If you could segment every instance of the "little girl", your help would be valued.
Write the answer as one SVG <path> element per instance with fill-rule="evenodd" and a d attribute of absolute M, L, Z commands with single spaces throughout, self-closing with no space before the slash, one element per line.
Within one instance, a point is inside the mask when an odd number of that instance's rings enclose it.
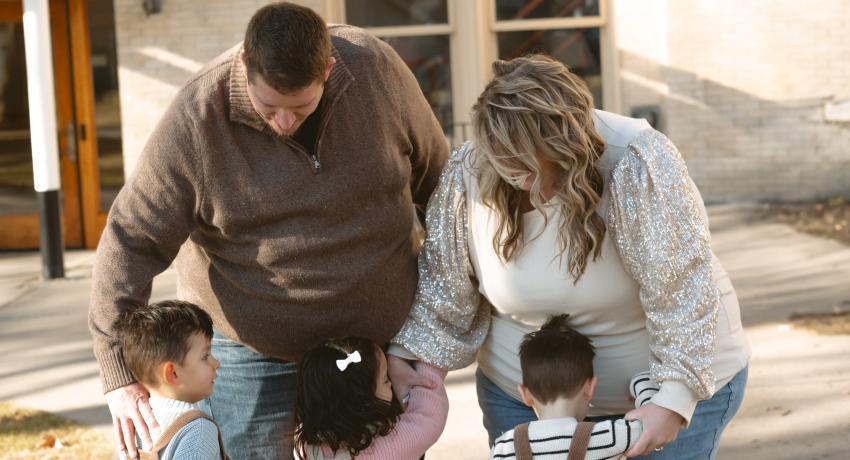
<path fill-rule="evenodd" d="M 298 364 L 297 391 L 295 410 L 295 448 L 297 457 L 308 460 L 378 459 L 417 460 L 437 441 L 445 426 L 448 410 L 448 400 L 444 385 L 445 372 L 422 362 L 416 364 L 416 372 L 436 383 L 437 388 L 413 387 L 405 410 L 394 397 L 387 371 L 387 360 L 381 348 L 367 338 L 347 337 L 327 341 L 304 354 Z"/>

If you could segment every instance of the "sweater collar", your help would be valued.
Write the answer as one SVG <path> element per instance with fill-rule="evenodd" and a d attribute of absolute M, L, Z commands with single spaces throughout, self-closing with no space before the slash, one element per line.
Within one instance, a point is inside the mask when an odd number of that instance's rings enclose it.
<path fill-rule="evenodd" d="M 230 106 L 229 115 L 231 121 L 245 124 L 259 131 L 266 131 L 273 133 L 271 129 L 254 109 L 250 101 L 247 90 L 247 77 L 240 58 L 241 48 L 239 48 L 232 59 L 229 80 L 229 98 Z M 331 55 L 337 60 L 325 84 L 322 99 L 324 107 L 332 107 L 334 101 L 342 95 L 351 83 L 355 80 L 336 48 L 332 46 Z"/>

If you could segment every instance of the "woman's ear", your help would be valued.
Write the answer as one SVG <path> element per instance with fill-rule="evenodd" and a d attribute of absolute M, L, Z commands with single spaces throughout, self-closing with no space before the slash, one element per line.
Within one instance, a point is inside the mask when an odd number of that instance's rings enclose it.
<path fill-rule="evenodd" d="M 595 389 L 597 382 L 597 377 L 593 376 L 585 381 L 583 386 L 582 391 L 584 398 L 588 401 L 592 400 Z"/>

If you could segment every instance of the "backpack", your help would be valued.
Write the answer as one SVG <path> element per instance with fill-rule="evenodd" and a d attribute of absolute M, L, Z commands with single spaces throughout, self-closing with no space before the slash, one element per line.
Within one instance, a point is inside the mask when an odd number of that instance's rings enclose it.
<path fill-rule="evenodd" d="M 186 425 L 196 419 L 200 418 L 204 418 L 212 422 L 218 426 L 214 419 L 207 414 L 199 410 L 191 410 L 182 414 L 178 417 L 164 430 L 159 438 L 158 438 L 149 452 L 145 451 L 139 450 L 139 460 L 159 460 L 158 452 L 167 446 L 176 434 Z M 218 434 L 218 439 L 220 450 L 221 460 L 230 460 L 224 450 L 224 445 L 219 429 Z"/>
<path fill-rule="evenodd" d="M 594 425 L 596 425 L 592 422 L 578 422 L 570 444 L 567 460 L 584 460 Z M 528 434 L 529 423 L 525 423 L 516 427 L 514 431 L 514 447 L 517 460 L 533 460 L 533 455 L 530 444 Z"/>

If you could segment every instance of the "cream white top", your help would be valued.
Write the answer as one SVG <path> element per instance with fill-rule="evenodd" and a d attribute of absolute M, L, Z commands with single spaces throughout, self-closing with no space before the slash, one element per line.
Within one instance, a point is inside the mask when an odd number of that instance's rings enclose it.
<path fill-rule="evenodd" d="M 575 283 L 558 251 L 558 225 L 560 210 L 554 206 L 545 207 L 550 225 L 544 225 L 544 217 L 537 209 L 524 214 L 524 246 L 519 255 L 505 264 L 500 259 L 491 244 L 498 224 L 492 210 L 482 203 L 476 178 L 467 170 L 464 175 L 467 197 L 469 255 L 480 293 L 495 307 L 490 331 L 478 355 L 478 363 L 483 373 L 504 391 L 515 398 L 520 399 L 516 386 L 521 380 L 518 347 L 524 335 L 539 328 L 550 314 L 570 313 L 572 327 L 591 338 L 596 349 L 594 369 L 599 381 L 589 415 L 602 415 L 624 413 L 633 407 L 628 391 L 629 378 L 646 368 L 651 359 L 649 335 L 646 328 L 647 319 L 639 298 L 639 285 L 626 271 L 608 231 L 603 242 L 601 256 L 588 264 L 583 276 Z M 712 366 L 719 388 L 727 383 L 748 362 L 749 350 L 741 325 L 738 302 L 728 276 L 714 256 L 714 276 L 722 295 L 717 328 L 715 357 Z M 634 136 L 649 126 L 643 121 L 597 111 L 597 127 L 609 145 L 599 164 L 607 183 L 599 213 L 604 219 L 607 214 L 609 169 L 617 162 Z M 689 422 L 698 398 L 682 383 L 671 381 L 665 383 L 652 402 L 678 412 Z"/>

